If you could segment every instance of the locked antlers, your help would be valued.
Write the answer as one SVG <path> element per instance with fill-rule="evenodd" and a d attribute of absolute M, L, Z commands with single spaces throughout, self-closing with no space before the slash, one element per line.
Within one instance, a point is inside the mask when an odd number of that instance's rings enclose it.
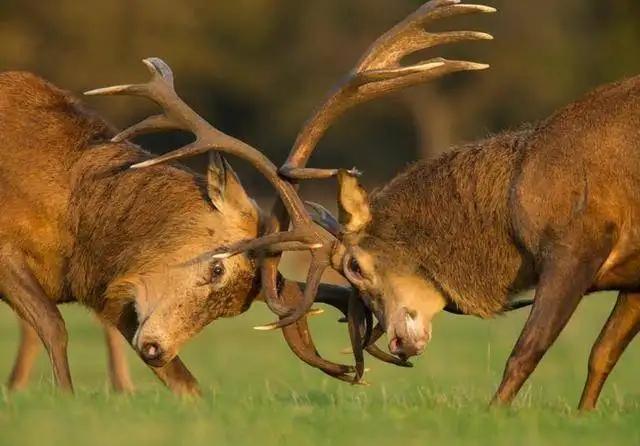
<path fill-rule="evenodd" d="M 403 21 L 377 39 L 347 76 L 333 91 L 307 122 L 298 135 L 290 154 L 280 170 L 260 152 L 247 144 L 223 133 L 204 120 L 180 99 L 174 89 L 172 72 L 164 62 L 156 58 L 144 60 L 153 78 L 146 84 L 113 87 L 87 92 L 93 95 L 135 95 L 149 98 L 161 106 L 164 113 L 149 118 L 117 135 L 113 141 L 120 141 L 146 133 L 162 130 L 179 129 L 192 132 L 196 138 L 195 142 L 159 157 L 131 167 L 140 168 L 195 155 L 212 150 L 237 156 L 249 162 L 274 186 L 279 197 L 267 225 L 268 230 L 266 236 L 234 245 L 215 255 L 225 257 L 248 251 L 258 251 L 265 256 L 261 267 L 262 291 L 267 304 L 281 319 L 259 329 L 272 329 L 286 327 L 305 316 L 313 304 L 324 272 L 330 265 L 333 251 L 340 243 L 340 234 L 329 234 L 315 226 L 297 192 L 297 180 L 329 178 L 337 175 L 338 170 L 306 168 L 306 164 L 320 139 L 337 118 L 352 107 L 384 95 L 455 72 L 487 69 L 488 65 L 472 62 L 436 58 L 409 65 L 402 65 L 403 58 L 416 52 L 440 45 L 472 40 L 488 40 L 493 38 L 489 34 L 473 31 L 429 32 L 425 28 L 439 19 L 475 13 L 493 13 L 495 9 L 487 6 L 463 4 L 458 0 L 433 0 L 426 3 Z M 312 257 L 302 298 L 292 307 L 284 304 L 279 294 L 278 279 L 279 253 L 290 250 L 309 250 Z M 352 342 L 358 344 L 368 337 L 366 316 L 354 310 L 350 314 Z M 358 355 L 366 345 L 354 345 L 354 355 Z M 315 351 L 309 337 L 305 345 L 306 349 Z"/>
<path fill-rule="evenodd" d="M 425 27 L 440 19 L 474 13 L 493 13 L 495 9 L 487 6 L 463 4 L 458 0 L 433 0 L 426 3 L 403 21 L 377 39 L 343 81 L 339 83 L 307 122 L 299 133 L 287 160 L 278 172 L 293 186 L 300 180 L 328 178 L 338 175 L 338 169 L 320 169 L 306 168 L 307 163 L 319 141 L 335 120 L 352 107 L 384 95 L 455 72 L 487 69 L 489 65 L 472 62 L 437 58 L 406 66 L 401 64 L 405 57 L 418 51 L 445 44 L 471 40 L 492 40 L 492 35 L 474 31 L 458 31 L 434 33 L 428 32 Z M 263 291 L 270 296 L 269 301 L 276 301 L 274 278 L 278 263 L 278 256 L 268 260 L 263 267 Z M 290 215 L 286 211 L 286 202 L 282 201 L 273 206 L 271 227 L 284 228 L 289 225 Z M 313 265 L 327 265 L 333 250 L 325 249 L 313 253 Z M 297 315 L 311 307 L 312 303 L 305 295 Z M 275 323 L 261 328 L 278 328 L 282 324 Z M 357 176 L 355 169 L 349 172 Z M 265 236 L 262 241 L 269 241 Z"/>

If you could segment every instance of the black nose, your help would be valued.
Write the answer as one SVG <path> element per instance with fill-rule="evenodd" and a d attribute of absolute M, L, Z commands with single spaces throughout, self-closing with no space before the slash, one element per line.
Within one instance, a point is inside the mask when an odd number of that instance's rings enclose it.
<path fill-rule="evenodd" d="M 147 342 L 142 345 L 140 353 L 143 359 L 147 362 L 152 362 L 158 360 L 162 356 L 163 352 L 161 348 L 158 343 L 154 342 Z"/>

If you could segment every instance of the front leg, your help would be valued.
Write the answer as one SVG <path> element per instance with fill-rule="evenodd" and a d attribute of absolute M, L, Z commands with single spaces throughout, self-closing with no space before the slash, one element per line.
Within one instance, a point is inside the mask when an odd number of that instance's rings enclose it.
<path fill-rule="evenodd" d="M 149 367 L 158 378 L 173 392 L 180 395 L 194 395 L 199 396 L 201 392 L 197 381 L 177 355 L 173 360 L 163 367 L 159 368 L 150 366 Z M 102 316 L 107 319 L 107 323 L 111 322 L 117 328 L 131 346 L 133 347 L 132 341 L 138 328 L 138 322 L 136 313 L 133 304 L 124 305 L 116 311 L 110 307 Z M 107 313 L 109 315 L 118 315 L 117 317 L 113 316 L 106 317 Z M 116 320 L 111 321 L 111 317 Z"/>
<path fill-rule="evenodd" d="M 0 249 L 0 293 L 19 316 L 33 327 L 46 348 L 51 360 L 55 383 L 64 391 L 72 392 L 73 390 L 67 355 L 67 348 L 68 336 L 64 321 L 55 303 L 48 297 L 27 263 L 24 254 L 19 250 L 10 245 L 2 245 Z"/>
<path fill-rule="evenodd" d="M 611 244 L 607 238 L 598 244 L 587 240 L 577 241 L 564 241 L 552 250 L 544 263 L 540 279 L 536 291 L 532 310 L 521 334 L 507 363 L 502 381 L 493 399 L 491 404 L 510 404 L 546 352 L 557 338 L 575 310 L 582 297 L 592 285 L 597 272 L 609 253 Z"/>
<path fill-rule="evenodd" d="M 103 323 L 108 359 L 108 368 L 111 384 L 114 391 L 120 393 L 132 393 L 135 389 L 131 378 L 127 361 L 124 349 L 124 341 L 119 330 L 107 323 Z"/>
<path fill-rule="evenodd" d="M 198 382 L 178 356 L 176 356 L 173 360 L 163 367 L 161 368 L 150 367 L 156 376 L 175 394 L 185 396 L 201 396 L 201 391 Z"/>

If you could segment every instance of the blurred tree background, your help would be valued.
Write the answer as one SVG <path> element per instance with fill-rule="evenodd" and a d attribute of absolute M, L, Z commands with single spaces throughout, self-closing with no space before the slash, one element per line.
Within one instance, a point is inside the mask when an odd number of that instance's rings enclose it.
<path fill-rule="evenodd" d="M 422 3 L 418 0 L 154 0 L 75 1 L 3 0 L 0 4 L 0 52 L 3 70 L 23 69 L 36 72 L 60 86 L 75 92 L 97 87 L 143 80 L 147 75 L 139 59 L 151 56 L 163 57 L 174 69 L 179 92 L 195 109 L 221 129 L 263 149 L 277 164 L 284 159 L 299 127 L 335 81 L 349 69 L 370 42 Z M 378 184 L 418 157 L 433 157 L 457 143 L 548 116 L 554 110 L 600 84 L 640 73 L 640 3 L 636 0 L 519 0 L 488 0 L 484 3 L 497 7 L 500 13 L 490 16 L 471 16 L 447 21 L 437 29 L 467 28 L 491 32 L 497 39 L 492 42 L 473 42 L 431 50 L 426 56 L 462 57 L 492 64 L 490 71 L 455 75 L 372 104 L 365 105 L 348 114 L 328 134 L 311 163 L 315 166 L 357 166 L 365 171 L 368 184 Z M 134 122 L 153 110 L 152 106 L 133 98 L 91 99 L 91 104 L 120 127 Z M 144 146 L 159 153 L 184 140 L 182 134 L 143 139 Z M 252 193 L 261 194 L 264 186 L 256 174 L 242 175 Z"/>

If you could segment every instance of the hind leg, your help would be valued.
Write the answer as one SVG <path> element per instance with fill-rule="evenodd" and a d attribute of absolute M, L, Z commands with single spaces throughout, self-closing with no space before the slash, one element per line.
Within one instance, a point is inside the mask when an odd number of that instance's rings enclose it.
<path fill-rule="evenodd" d="M 629 293 L 621 292 L 615 306 L 592 349 L 589 361 L 588 376 L 579 406 L 580 410 L 590 410 L 594 409 L 604 384 L 607 378 L 628 345 L 640 330 L 640 293 Z"/>
<path fill-rule="evenodd" d="M 40 347 L 40 341 L 36 332 L 31 326 L 22 319 L 18 318 L 20 329 L 20 337 L 19 346 L 12 371 L 7 383 L 9 390 L 22 390 L 27 386 L 34 363 Z"/>

